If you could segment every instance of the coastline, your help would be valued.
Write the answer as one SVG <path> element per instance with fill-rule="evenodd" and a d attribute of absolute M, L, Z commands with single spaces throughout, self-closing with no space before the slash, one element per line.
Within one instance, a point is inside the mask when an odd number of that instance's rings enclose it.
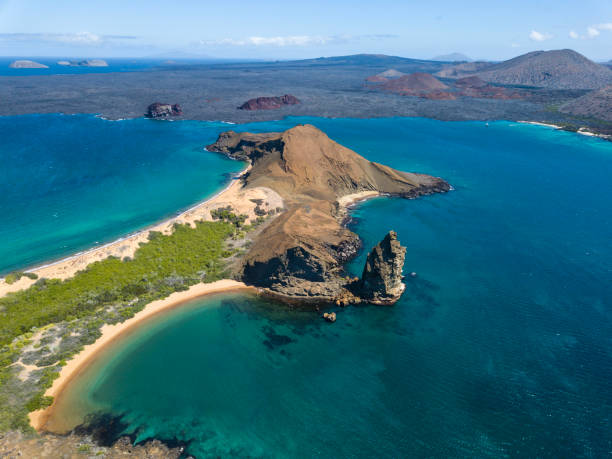
<path fill-rule="evenodd" d="M 588 130 L 587 128 L 583 127 L 578 128 L 577 130 L 567 129 L 560 125 L 553 124 L 540 122 L 530 121 L 523 121 L 519 120 L 518 123 L 534 125 L 548 127 L 552 128 L 556 130 L 561 130 L 578 134 L 590 137 L 595 137 L 604 140 L 608 141 L 612 141 L 612 135 L 600 134 Z"/>
<path fill-rule="evenodd" d="M 29 420 L 32 427 L 39 432 L 43 431 L 46 424 L 53 411 L 57 399 L 73 379 L 79 375 L 100 352 L 122 335 L 136 328 L 147 320 L 191 301 L 208 295 L 232 291 L 249 291 L 255 294 L 258 290 L 254 287 L 248 286 L 241 282 L 230 279 L 224 279 L 209 283 L 200 283 L 192 286 L 187 290 L 173 293 L 166 298 L 149 303 L 145 308 L 126 321 L 112 325 L 106 324 L 101 328 L 102 335 L 93 343 L 86 346 L 77 354 L 72 357 L 62 369 L 50 388 L 46 390 L 45 395 L 54 397 L 54 403 L 47 408 L 29 413 Z"/>
<path fill-rule="evenodd" d="M 45 396 L 50 396 L 54 398 L 53 404 L 44 409 L 31 412 L 28 415 L 31 426 L 38 432 L 45 432 L 45 427 L 55 408 L 56 402 L 67 388 L 72 380 L 78 377 L 81 372 L 89 366 L 101 352 L 123 335 L 134 330 L 151 318 L 173 309 L 198 298 L 213 294 L 232 291 L 246 291 L 254 293 L 260 293 L 259 289 L 231 279 L 224 279 L 210 283 L 201 283 L 191 286 L 187 291 L 175 292 L 163 299 L 154 301 L 146 305 L 145 308 L 126 321 L 114 325 L 106 324 L 101 327 L 102 335 L 95 342 L 84 347 L 78 354 L 74 355 L 60 371 L 59 376 L 45 392 Z M 344 213 L 348 212 L 351 206 L 356 204 L 381 195 L 378 191 L 364 191 L 339 197 L 337 201 Z M 184 212 L 181 216 L 199 208 L 203 205 L 215 202 L 217 198 L 222 196 L 239 182 L 235 181 L 212 198 L 197 205 Z M 160 225 L 165 225 L 175 222 L 178 216 L 142 232 L 147 232 L 153 230 Z M 129 238 L 124 239 L 110 244 L 118 244 Z M 101 247 L 82 254 L 86 255 Z M 248 167 L 241 175 L 248 171 Z M 69 259 L 58 262 L 69 261 Z"/>
<path fill-rule="evenodd" d="M 243 171 L 236 175 L 228 185 L 213 196 L 192 206 L 179 214 L 152 225 L 140 231 L 99 246 L 80 252 L 50 263 L 46 263 L 25 272 L 38 274 L 38 278 L 54 278 L 62 280 L 69 278 L 92 263 L 113 256 L 120 258 L 132 256 L 142 243 L 147 242 L 150 231 L 157 231 L 167 234 L 171 234 L 174 223 L 191 225 L 200 220 L 212 220 L 210 211 L 217 208 L 231 205 L 236 212 L 248 215 L 248 221 L 257 217 L 254 211 L 256 204 L 250 199 L 263 199 L 266 208 L 284 207 L 284 203 L 281 197 L 271 189 L 262 187 L 242 190 L 241 178 L 251 169 L 250 164 Z M 7 284 L 4 279 L 0 280 L 0 297 L 12 292 L 18 291 L 29 287 L 37 281 L 24 277 L 12 284 Z"/>

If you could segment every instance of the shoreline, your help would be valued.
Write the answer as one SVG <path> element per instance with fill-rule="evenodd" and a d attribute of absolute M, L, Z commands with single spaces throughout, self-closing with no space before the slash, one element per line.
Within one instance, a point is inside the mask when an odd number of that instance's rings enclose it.
<path fill-rule="evenodd" d="M 30 425 L 38 432 L 44 432 L 46 424 L 53 414 L 57 402 L 73 380 L 79 376 L 96 358 L 105 349 L 127 333 L 133 331 L 150 319 L 173 309 L 193 300 L 214 294 L 232 291 L 245 291 L 259 294 L 259 289 L 231 279 L 223 279 L 210 283 L 201 283 L 191 286 L 187 291 L 175 292 L 163 299 L 154 301 L 146 305 L 145 308 L 126 321 L 114 325 L 104 324 L 101 329 L 102 335 L 94 342 L 84 347 L 81 351 L 70 358 L 60 371 L 59 376 L 46 391 L 44 395 L 53 397 L 54 401 L 50 406 L 42 410 L 33 411 L 28 414 Z M 337 201 L 344 213 L 348 213 L 351 207 L 359 203 L 382 195 L 376 191 L 364 191 L 339 197 Z M 236 183 L 232 182 L 231 184 L 212 198 L 191 208 L 192 210 L 221 195 Z M 251 167 L 249 166 L 241 175 Z"/>
<path fill-rule="evenodd" d="M 93 247 L 49 263 L 45 263 L 34 268 L 29 268 L 26 272 L 37 274 L 38 278 L 52 278 L 64 280 L 73 276 L 79 271 L 85 269 L 89 264 L 113 256 L 120 258 L 132 257 L 141 244 L 147 242 L 150 231 L 158 231 L 164 234 L 170 234 L 175 223 L 192 225 L 196 222 L 201 220 L 212 221 L 210 211 L 217 208 L 231 205 L 237 213 L 247 215 L 249 221 L 257 217 L 254 210 L 256 205 L 251 199 L 259 199 L 263 201 L 266 209 L 284 208 L 284 203 L 279 194 L 268 188 L 261 187 L 244 190 L 240 179 L 252 168 L 249 164 L 245 169 L 233 177 L 229 184 L 214 195 L 192 206 L 176 215 L 149 226 L 137 232 L 117 239 L 100 246 Z M 4 279 L 0 280 L 0 298 L 8 293 L 26 289 L 37 281 L 24 276 L 12 284 L 7 284 Z"/>
<path fill-rule="evenodd" d="M 52 386 L 45 391 L 45 395 L 54 397 L 53 403 L 48 407 L 42 410 L 33 411 L 28 414 L 30 425 L 38 432 L 44 431 L 46 423 L 52 415 L 57 401 L 63 392 L 69 385 L 95 358 L 98 354 L 128 332 L 134 330 L 148 320 L 193 300 L 214 294 L 235 291 L 248 291 L 254 293 L 259 292 L 256 288 L 231 279 L 224 279 L 209 283 L 200 283 L 192 286 L 187 290 L 173 293 L 164 299 L 154 301 L 148 304 L 132 317 L 123 322 L 111 325 L 107 324 L 103 325 L 101 329 L 102 335 L 94 342 L 84 347 L 79 353 L 74 355 L 60 371 L 58 378 L 54 380 Z"/>
<path fill-rule="evenodd" d="M 580 127 L 576 130 L 566 129 L 563 126 L 554 124 L 532 121 L 525 121 L 519 120 L 518 123 L 525 124 L 548 127 L 552 128 L 556 130 L 564 131 L 578 134 L 590 137 L 593 137 L 608 141 L 612 141 L 612 135 L 603 134 L 599 134 L 595 132 L 590 131 L 584 127 Z"/>
<path fill-rule="evenodd" d="M 221 190 L 210 197 L 200 201 L 189 207 L 183 211 L 181 211 L 173 217 L 168 217 L 147 226 L 140 230 L 135 231 L 126 235 L 105 243 L 99 246 L 91 247 L 91 248 L 76 252 L 71 255 L 62 257 L 54 261 L 46 262 L 23 269 L 23 272 L 30 273 L 62 263 L 83 255 L 96 251 L 126 240 L 152 230 L 157 227 L 172 220 L 179 218 L 191 211 L 195 210 L 203 204 L 215 199 L 231 188 L 233 184 L 247 172 L 250 167 L 250 165 L 232 177 L 226 187 Z"/>

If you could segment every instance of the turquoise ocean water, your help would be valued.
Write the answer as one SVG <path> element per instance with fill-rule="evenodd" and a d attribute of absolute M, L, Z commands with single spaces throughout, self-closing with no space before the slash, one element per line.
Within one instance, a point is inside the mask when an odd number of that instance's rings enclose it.
<path fill-rule="evenodd" d="M 244 168 L 245 164 L 202 150 L 205 145 L 214 141 L 218 132 L 229 128 L 225 123 L 165 122 L 143 119 L 114 122 L 87 115 L 70 116 L 56 115 L 29 115 L 13 117 L 0 117 L 0 274 L 37 264 L 110 241 L 151 224 L 214 194 L 228 182 L 232 175 Z"/>
<path fill-rule="evenodd" d="M 238 128 L 261 131 L 280 130 L 306 120 L 325 130 L 331 137 L 368 158 L 399 168 L 445 177 L 455 189 L 450 193 L 413 200 L 378 198 L 356 207 L 351 225 L 368 249 L 393 228 L 407 249 L 406 270 L 418 272 L 417 278 L 408 278 L 406 293 L 395 306 L 338 308 L 338 322 L 328 325 L 314 312 L 286 307 L 249 296 L 226 294 L 197 301 L 150 322 L 120 342 L 75 381 L 55 414 L 68 420 L 88 415 L 106 428 L 107 439 L 130 433 L 137 442 L 153 437 L 187 444 L 187 451 L 200 457 L 218 456 L 289 457 L 599 457 L 612 454 L 612 185 L 612 143 L 546 128 L 506 122 L 483 123 L 473 122 L 449 123 L 420 119 L 345 120 L 292 119 Z M 364 252 L 347 269 L 358 275 L 364 259 Z"/>

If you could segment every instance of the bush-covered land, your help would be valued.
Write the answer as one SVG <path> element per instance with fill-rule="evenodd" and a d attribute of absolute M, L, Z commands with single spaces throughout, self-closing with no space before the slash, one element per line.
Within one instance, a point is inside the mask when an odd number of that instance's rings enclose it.
<path fill-rule="evenodd" d="M 18 272 L 14 272 L 10 273 L 5 276 L 5 282 L 8 284 L 12 284 L 18 281 L 19 280 L 23 277 L 27 277 L 34 280 L 38 278 L 38 275 L 34 273 L 24 272 L 20 272 L 19 270 Z"/>
<path fill-rule="evenodd" d="M 113 257 L 94 263 L 68 280 L 40 279 L 28 289 L 10 294 L 0 299 L 0 431 L 12 429 L 29 430 L 27 412 L 47 406 L 52 400 L 43 393 L 52 384 L 65 360 L 81 350 L 84 345 L 95 341 L 100 335 L 100 329 L 103 324 L 121 322 L 132 316 L 150 302 L 200 282 L 212 282 L 225 276 L 226 258 L 234 254 L 235 249 L 228 249 L 225 241 L 231 237 L 244 236 L 246 217 L 234 215 L 230 209 L 218 209 L 216 222 L 198 222 L 194 228 L 187 225 L 176 225 L 171 236 L 151 231 L 148 243 L 143 243 L 132 258 L 121 259 Z M 37 369 L 28 372 L 26 365 L 36 365 Z"/>

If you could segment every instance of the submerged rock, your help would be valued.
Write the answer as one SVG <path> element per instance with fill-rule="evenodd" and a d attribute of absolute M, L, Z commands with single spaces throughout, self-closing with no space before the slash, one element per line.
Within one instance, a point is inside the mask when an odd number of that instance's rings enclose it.
<path fill-rule="evenodd" d="M 397 238 L 396 231 L 390 231 L 380 243 L 376 245 L 368 255 L 360 283 L 360 292 L 363 299 L 371 303 L 384 305 L 393 304 L 399 299 L 406 287 L 402 282 L 402 273 L 405 257 L 406 248 L 401 245 Z"/>
<path fill-rule="evenodd" d="M 155 119 L 165 118 L 182 115 L 182 110 L 179 104 L 165 104 L 156 102 L 148 106 L 146 115 L 147 117 Z"/>
<path fill-rule="evenodd" d="M 323 314 L 323 318 L 327 321 L 332 323 L 336 321 L 336 313 L 334 312 L 330 312 L 332 313 L 325 313 Z"/>

